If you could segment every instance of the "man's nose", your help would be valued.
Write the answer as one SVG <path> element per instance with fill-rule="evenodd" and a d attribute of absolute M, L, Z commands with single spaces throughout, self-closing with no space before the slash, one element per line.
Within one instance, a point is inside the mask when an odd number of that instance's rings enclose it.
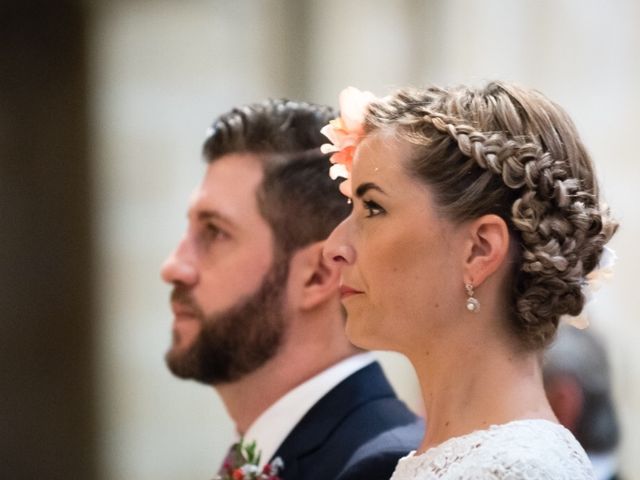
<path fill-rule="evenodd" d="M 189 248 L 186 239 L 183 239 L 164 262 L 161 268 L 161 277 L 165 282 L 174 284 L 179 283 L 186 285 L 191 286 L 197 283 L 198 275 L 194 260 L 188 253 Z"/>

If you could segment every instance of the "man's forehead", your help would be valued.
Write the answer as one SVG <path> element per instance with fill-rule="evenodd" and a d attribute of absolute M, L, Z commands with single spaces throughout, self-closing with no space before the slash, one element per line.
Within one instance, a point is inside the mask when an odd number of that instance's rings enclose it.
<path fill-rule="evenodd" d="M 231 221 L 240 221 L 245 217 L 252 217 L 259 214 L 257 200 L 257 190 L 262 180 L 263 175 L 261 165 L 258 160 L 247 154 L 230 154 L 216 160 L 208 165 L 203 179 L 191 194 L 189 204 L 189 216 L 195 217 L 210 216 L 218 216 Z"/>
<path fill-rule="evenodd" d="M 188 211 L 188 216 L 194 220 L 204 220 L 212 218 L 218 218 L 233 223 L 246 214 L 247 207 L 251 207 L 251 203 L 241 198 L 232 199 L 220 192 L 209 190 L 205 190 L 200 186 L 195 188 L 190 197 Z"/>

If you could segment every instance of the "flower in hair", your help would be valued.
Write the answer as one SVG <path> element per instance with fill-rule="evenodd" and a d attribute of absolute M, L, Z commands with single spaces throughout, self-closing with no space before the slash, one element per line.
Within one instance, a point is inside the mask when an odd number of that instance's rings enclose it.
<path fill-rule="evenodd" d="M 351 196 L 350 180 L 349 180 L 355 149 L 364 136 L 364 118 L 368 105 L 377 98 L 370 92 L 363 92 L 354 87 L 348 87 L 339 94 L 340 116 L 321 129 L 321 133 L 332 142 L 321 146 L 321 152 L 326 153 L 333 153 L 330 159 L 333 164 L 329 173 L 332 179 L 341 177 L 347 180 L 340 185 L 340 191 L 346 196 Z"/>
<path fill-rule="evenodd" d="M 605 246 L 603 249 L 597 268 L 595 269 L 586 276 L 586 282 L 583 286 L 583 291 L 588 305 L 593 299 L 593 292 L 597 291 L 602 285 L 606 281 L 611 279 L 613 275 L 613 267 L 617 259 L 617 256 L 614 250 Z M 561 318 L 562 321 L 579 329 L 584 329 L 590 326 L 584 307 L 583 310 L 578 316 L 563 315 Z"/>
<path fill-rule="evenodd" d="M 603 250 L 598 264 L 598 268 L 589 273 L 586 277 L 590 290 L 595 291 L 599 289 L 605 281 L 610 280 L 613 276 L 613 268 L 618 258 L 614 250 L 605 246 Z"/>

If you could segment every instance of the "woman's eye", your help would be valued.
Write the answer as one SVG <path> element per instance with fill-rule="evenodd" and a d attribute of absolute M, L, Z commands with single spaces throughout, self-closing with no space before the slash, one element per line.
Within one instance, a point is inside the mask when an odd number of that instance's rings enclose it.
<path fill-rule="evenodd" d="M 369 200 L 363 202 L 366 213 L 367 211 L 366 217 L 372 217 L 385 213 L 385 211 L 380 205 L 373 201 Z"/>

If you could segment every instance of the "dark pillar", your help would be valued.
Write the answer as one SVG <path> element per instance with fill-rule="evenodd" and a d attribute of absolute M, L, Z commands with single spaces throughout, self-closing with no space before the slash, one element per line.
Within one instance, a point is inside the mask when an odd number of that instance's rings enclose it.
<path fill-rule="evenodd" d="M 90 225 L 91 202 L 87 152 L 88 125 L 85 14 L 79 3 L 60 1 L 23 1 L 0 3 L 0 383 L 0 477 L 10 479 L 94 479 L 96 475 L 93 341 L 91 244 Z"/>

